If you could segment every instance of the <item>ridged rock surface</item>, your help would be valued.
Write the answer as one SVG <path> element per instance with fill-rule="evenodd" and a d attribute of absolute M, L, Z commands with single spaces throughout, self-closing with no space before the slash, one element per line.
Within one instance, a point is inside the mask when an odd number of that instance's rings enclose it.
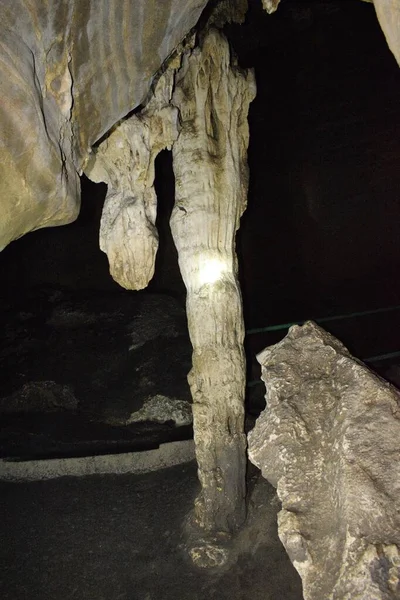
<path fill-rule="evenodd" d="M 178 110 L 170 104 L 173 88 L 174 70 L 170 67 L 159 79 L 149 102 L 143 110 L 123 121 L 97 148 L 85 171 L 89 178 L 97 182 L 106 182 L 108 186 L 107 194 L 102 214 L 100 230 L 100 248 L 108 255 L 111 276 L 125 289 L 142 289 L 147 286 L 154 273 L 156 253 L 158 248 L 158 233 L 155 225 L 157 212 L 157 200 L 154 185 L 155 170 L 154 165 L 158 153 L 165 148 L 170 148 L 178 135 Z"/>
<path fill-rule="evenodd" d="M 211 29 L 197 48 L 184 55 L 182 68 L 177 74 L 173 102 L 179 108 L 181 130 L 173 149 L 173 165 L 175 176 L 175 204 L 170 221 L 172 233 L 178 253 L 179 265 L 187 291 L 187 311 L 189 332 L 193 348 L 193 368 L 189 376 L 193 402 L 194 436 L 202 491 L 197 499 L 195 513 L 197 521 L 206 530 L 232 531 L 241 525 L 245 516 L 245 471 L 246 465 L 244 423 L 245 361 L 243 347 L 244 329 L 240 289 L 237 277 L 237 261 L 235 251 L 235 238 L 241 216 L 246 206 L 248 183 L 247 151 L 249 136 L 247 117 L 249 105 L 256 93 L 253 73 L 239 68 L 231 54 L 226 38 L 215 29 Z"/>
<path fill-rule="evenodd" d="M 353 357 L 339 341 L 313 323 L 309 322 L 301 327 L 295 325 L 281 342 L 264 350 L 258 357 L 267 391 L 266 396 L 267 406 L 248 437 L 250 460 L 260 468 L 264 476 L 276 487 L 283 506 L 278 518 L 279 536 L 302 579 L 305 600 L 392 600 L 400 598 L 400 393 Z"/>
<path fill-rule="evenodd" d="M 77 174 L 84 166 L 91 147 L 117 122 L 146 99 L 153 77 L 165 60 L 197 22 L 207 0 L 97 0 L 93 2 L 82 0 L 3 0 L 0 4 L 0 199 L 0 249 L 26 232 L 42 227 L 65 224 L 75 219 L 79 210 L 79 182 Z"/>

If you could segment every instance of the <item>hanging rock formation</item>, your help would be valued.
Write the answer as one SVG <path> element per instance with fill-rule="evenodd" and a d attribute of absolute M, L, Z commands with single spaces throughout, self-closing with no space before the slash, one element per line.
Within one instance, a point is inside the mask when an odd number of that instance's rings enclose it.
<path fill-rule="evenodd" d="M 283 506 L 278 519 L 279 536 L 302 579 L 305 600 L 392 600 L 400 598 L 400 393 L 354 358 L 340 342 L 311 321 L 301 327 L 293 326 L 284 340 L 259 354 L 258 359 L 262 366 L 262 377 L 266 385 L 267 406 L 249 436 L 249 457 L 262 471 L 263 475 L 275 486 Z"/>
<path fill-rule="evenodd" d="M 193 367 L 189 377 L 193 400 L 194 435 L 202 490 L 196 502 L 195 515 L 197 523 L 207 530 L 232 531 L 242 524 L 245 517 L 245 488 L 246 442 L 244 427 L 245 362 L 243 348 L 244 331 L 240 290 L 237 278 L 237 262 L 235 252 L 235 236 L 247 199 L 248 178 L 247 151 L 249 136 L 247 118 L 249 104 L 255 95 L 254 73 L 241 71 L 232 59 L 227 40 L 216 30 L 211 30 L 199 46 L 184 56 L 182 68 L 178 71 L 173 101 L 180 111 L 181 132 L 173 147 L 173 165 L 176 183 L 175 204 L 171 218 L 171 229 L 178 252 L 180 269 L 187 289 L 187 311 L 189 331 L 193 348 Z"/>
<path fill-rule="evenodd" d="M 85 170 L 89 178 L 96 182 L 105 181 L 108 185 L 107 194 L 102 214 L 100 232 L 100 248 L 108 255 L 111 276 L 125 289 L 141 289 L 147 286 L 154 273 L 155 259 L 158 246 L 158 235 L 155 225 L 157 210 L 157 201 L 154 185 L 154 162 L 159 152 L 165 148 L 170 148 L 178 135 L 178 110 L 170 105 L 175 71 L 170 67 L 159 79 L 153 94 L 145 109 L 122 122 L 98 148 Z"/>
<path fill-rule="evenodd" d="M 98 0 L 91 2 L 82 0 L 1 0 L 0 5 L 0 227 L 0 251 L 12 240 L 34 229 L 68 223 L 77 217 L 79 210 L 79 179 L 77 175 L 85 166 L 91 147 L 122 118 L 146 100 L 153 78 L 164 62 L 196 24 L 208 0 Z"/>

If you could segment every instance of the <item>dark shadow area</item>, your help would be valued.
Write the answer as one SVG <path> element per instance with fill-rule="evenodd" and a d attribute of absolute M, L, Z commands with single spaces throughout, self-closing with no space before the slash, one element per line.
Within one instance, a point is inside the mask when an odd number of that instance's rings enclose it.
<path fill-rule="evenodd" d="M 238 245 L 241 258 L 241 272 L 248 328 L 350 311 L 362 310 L 400 303 L 400 288 L 395 274 L 400 264 L 400 247 L 398 243 L 400 216 L 398 157 L 400 153 L 400 119 L 397 108 L 400 98 L 400 72 L 381 31 L 372 5 L 358 2 L 296 2 L 285 0 L 273 16 L 266 15 L 258 2 L 250 3 L 249 18 L 244 26 L 231 26 L 227 33 L 242 65 L 255 68 L 258 92 L 250 110 L 250 133 L 249 163 L 251 172 L 248 208 L 242 219 Z"/>
<path fill-rule="evenodd" d="M 156 259 L 155 272 L 154 276 L 147 289 L 151 292 L 159 292 L 173 295 L 184 307 L 186 298 L 186 291 L 179 268 L 177 251 L 173 240 L 169 222 L 174 204 L 175 196 L 175 181 L 172 163 L 172 151 L 163 150 L 157 157 L 155 163 L 155 188 L 157 196 L 157 217 L 156 222 L 159 238 L 159 246 Z"/>
<path fill-rule="evenodd" d="M 247 20 L 243 26 L 230 25 L 226 32 L 242 66 L 255 68 L 258 94 L 249 109 L 250 143 L 249 151 L 250 183 L 248 207 L 243 217 L 237 240 L 246 325 L 247 330 L 279 324 L 354 313 L 400 305 L 400 287 L 397 275 L 400 264 L 399 226 L 400 214 L 398 158 L 400 154 L 400 117 L 397 109 L 400 98 L 400 71 L 380 29 L 373 6 L 359 1 L 329 2 L 284 0 L 275 14 L 267 15 L 258 2 L 251 2 Z M 337 336 L 361 359 L 400 351 L 397 333 L 400 322 L 399 310 L 382 314 L 325 322 L 324 327 Z M 247 336 L 248 379 L 259 378 L 259 368 L 254 358 L 256 352 L 281 339 L 287 329 Z M 372 365 L 385 375 L 398 356 L 387 361 L 378 361 Z M 261 385 L 259 403 L 263 405 Z"/>

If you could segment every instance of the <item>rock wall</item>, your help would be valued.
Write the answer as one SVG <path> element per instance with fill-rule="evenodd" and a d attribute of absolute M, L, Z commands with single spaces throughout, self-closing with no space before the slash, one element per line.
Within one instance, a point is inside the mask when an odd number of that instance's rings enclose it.
<path fill-rule="evenodd" d="M 279 536 L 302 579 L 305 600 L 395 600 L 400 596 L 400 393 L 354 358 L 341 343 L 311 321 L 301 327 L 295 325 L 281 342 L 263 351 L 258 357 L 267 391 L 266 395 L 267 407 L 248 436 L 250 460 L 260 468 L 264 476 L 276 487 L 283 506 L 278 518 Z"/>

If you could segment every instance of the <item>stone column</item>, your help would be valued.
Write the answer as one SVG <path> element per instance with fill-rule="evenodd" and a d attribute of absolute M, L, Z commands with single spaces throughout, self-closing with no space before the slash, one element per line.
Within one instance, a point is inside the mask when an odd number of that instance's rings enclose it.
<path fill-rule="evenodd" d="M 173 161 L 176 184 L 175 206 L 171 218 L 171 229 L 178 252 L 180 269 L 187 289 L 187 311 L 189 331 L 193 348 L 193 368 L 188 376 L 193 398 L 194 435 L 201 491 L 196 501 L 194 514 L 197 523 L 205 530 L 231 532 L 238 528 L 245 519 L 246 438 L 244 432 L 245 361 L 243 347 L 244 331 L 241 296 L 237 275 L 237 261 L 235 251 L 235 236 L 241 216 L 246 206 L 248 185 L 247 150 L 249 138 L 247 118 L 249 104 L 255 96 L 255 80 L 252 72 L 241 70 L 232 59 L 226 37 L 212 28 L 199 46 L 184 56 L 182 66 L 177 75 L 172 103 L 179 108 L 181 132 L 173 147 Z"/>

